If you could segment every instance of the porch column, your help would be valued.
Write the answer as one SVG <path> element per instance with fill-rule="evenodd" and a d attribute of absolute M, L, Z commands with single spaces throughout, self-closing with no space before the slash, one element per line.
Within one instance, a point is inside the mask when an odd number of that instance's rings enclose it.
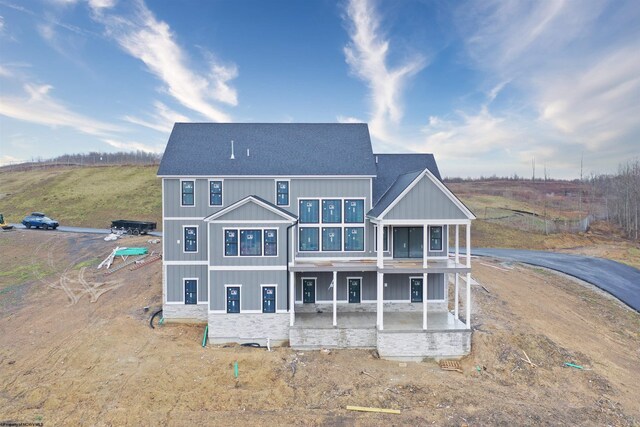
<path fill-rule="evenodd" d="M 427 268 L 428 260 L 428 251 L 429 245 L 428 247 L 429 239 L 429 228 L 427 224 L 423 225 L 423 268 Z"/>
<path fill-rule="evenodd" d="M 384 274 L 378 271 L 377 276 L 377 325 L 379 330 L 383 330 L 383 292 L 384 285 L 383 287 Z"/>
<path fill-rule="evenodd" d="M 423 329 L 427 331 L 427 309 L 428 295 L 427 291 L 428 287 L 428 273 L 423 273 Z"/>
<path fill-rule="evenodd" d="M 384 251 L 383 247 L 384 233 L 384 226 L 381 222 L 377 224 L 377 231 L 376 229 L 377 237 L 377 249 L 376 253 L 377 257 L 377 268 L 382 270 L 383 266 L 383 261 Z M 390 242 L 387 243 L 390 244 Z"/>
<path fill-rule="evenodd" d="M 455 272 L 455 300 L 454 311 L 455 319 L 459 319 L 459 273 Z"/>
<path fill-rule="evenodd" d="M 295 272 L 289 272 L 289 296 L 290 302 L 289 300 L 290 314 L 290 327 L 294 326 L 295 318 L 295 292 L 296 288 L 295 279 Z"/>
<path fill-rule="evenodd" d="M 456 224 L 455 229 L 455 263 L 458 264 L 459 262 L 459 226 L 460 225 Z"/>
<path fill-rule="evenodd" d="M 466 260 L 467 268 L 471 268 L 471 222 L 469 221 L 466 226 Z"/>
<path fill-rule="evenodd" d="M 333 274 L 333 326 L 336 327 L 337 325 L 337 275 L 337 271 L 334 271 Z"/>
<path fill-rule="evenodd" d="M 471 329 L 471 274 L 467 272 L 466 279 L 467 284 L 466 291 L 466 315 L 467 329 Z"/>

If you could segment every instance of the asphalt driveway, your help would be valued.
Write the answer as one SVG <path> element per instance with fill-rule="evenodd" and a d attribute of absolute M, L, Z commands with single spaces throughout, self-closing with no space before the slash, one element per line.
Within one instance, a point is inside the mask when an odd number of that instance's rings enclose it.
<path fill-rule="evenodd" d="M 472 255 L 498 258 L 504 260 L 520 262 L 551 269 L 564 273 L 590 283 L 611 294 L 640 313 L 640 270 L 627 265 L 610 260 L 599 258 L 542 251 L 507 249 L 478 248 L 471 250 Z"/>

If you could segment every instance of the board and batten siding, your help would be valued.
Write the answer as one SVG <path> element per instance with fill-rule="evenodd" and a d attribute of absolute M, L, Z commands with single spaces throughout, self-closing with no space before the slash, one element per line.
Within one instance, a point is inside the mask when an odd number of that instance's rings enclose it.
<path fill-rule="evenodd" d="M 201 220 L 189 219 L 185 220 L 166 220 L 164 223 L 163 237 L 164 241 L 164 248 L 163 261 L 207 261 L 207 246 L 208 242 L 207 235 L 207 223 Z M 184 226 L 197 226 L 197 252 L 184 252 Z"/>
<path fill-rule="evenodd" d="M 384 301 L 410 301 L 411 297 L 410 288 L 410 278 L 415 277 L 419 278 L 423 276 L 419 274 L 384 274 L 384 281 L 385 285 L 384 290 Z M 446 299 L 444 273 L 433 273 L 428 275 L 427 296 L 427 300 L 441 300 Z"/>
<path fill-rule="evenodd" d="M 198 278 L 197 299 L 199 303 L 208 301 L 208 270 L 206 265 L 166 265 L 166 281 L 167 289 L 166 302 L 184 302 L 184 279 L 187 278 L 191 279 Z"/>
<path fill-rule="evenodd" d="M 286 270 L 278 271 L 244 270 L 234 271 L 227 271 L 211 270 L 209 273 L 209 284 L 210 300 L 209 309 L 219 311 L 223 310 L 226 311 L 226 294 L 225 285 L 240 285 L 241 312 L 246 310 L 257 311 L 262 311 L 262 292 L 261 285 L 276 285 L 276 311 L 287 310 L 287 274 Z"/>
<path fill-rule="evenodd" d="M 467 219 L 465 213 L 449 199 L 446 194 L 431 181 L 429 177 L 425 176 L 384 216 L 384 220 L 415 220 L 460 219 Z"/>
<path fill-rule="evenodd" d="M 348 278 L 362 278 L 361 287 L 361 301 L 372 301 L 376 300 L 377 277 L 375 272 L 368 271 L 366 272 L 338 272 L 337 277 L 338 284 L 337 291 L 337 300 L 343 302 L 348 301 Z M 329 287 L 333 279 L 333 272 L 298 272 L 296 275 L 296 302 L 302 303 L 302 278 L 316 278 L 316 302 L 333 302 L 333 289 Z"/>

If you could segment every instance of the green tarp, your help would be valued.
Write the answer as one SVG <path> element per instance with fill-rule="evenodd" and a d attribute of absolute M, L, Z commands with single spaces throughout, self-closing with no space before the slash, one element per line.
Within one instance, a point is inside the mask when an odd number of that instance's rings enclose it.
<path fill-rule="evenodd" d="M 148 248 L 142 247 L 137 248 L 133 247 L 135 248 L 123 248 L 116 251 L 115 256 L 122 256 L 139 255 L 143 255 L 148 253 Z"/>

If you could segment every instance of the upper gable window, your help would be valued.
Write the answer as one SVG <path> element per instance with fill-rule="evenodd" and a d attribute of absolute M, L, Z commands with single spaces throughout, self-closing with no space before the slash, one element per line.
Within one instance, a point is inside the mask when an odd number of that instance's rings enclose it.
<path fill-rule="evenodd" d="M 322 199 L 322 223 L 341 223 L 342 219 L 341 200 L 337 199 Z"/>
<path fill-rule="evenodd" d="M 319 200 L 315 199 L 316 200 L 299 200 L 299 223 L 319 223 Z"/>
<path fill-rule="evenodd" d="M 276 181 L 276 201 L 278 206 L 289 206 L 289 181 Z"/>
<path fill-rule="evenodd" d="M 181 181 L 181 202 L 182 206 L 194 206 L 195 204 L 194 190 L 195 186 L 195 181 Z"/>
<path fill-rule="evenodd" d="M 364 223 L 364 200 L 360 199 L 358 200 L 354 200 L 346 199 L 344 202 L 345 210 L 345 223 Z"/>
<path fill-rule="evenodd" d="M 210 206 L 223 206 L 223 181 L 210 181 Z"/>

